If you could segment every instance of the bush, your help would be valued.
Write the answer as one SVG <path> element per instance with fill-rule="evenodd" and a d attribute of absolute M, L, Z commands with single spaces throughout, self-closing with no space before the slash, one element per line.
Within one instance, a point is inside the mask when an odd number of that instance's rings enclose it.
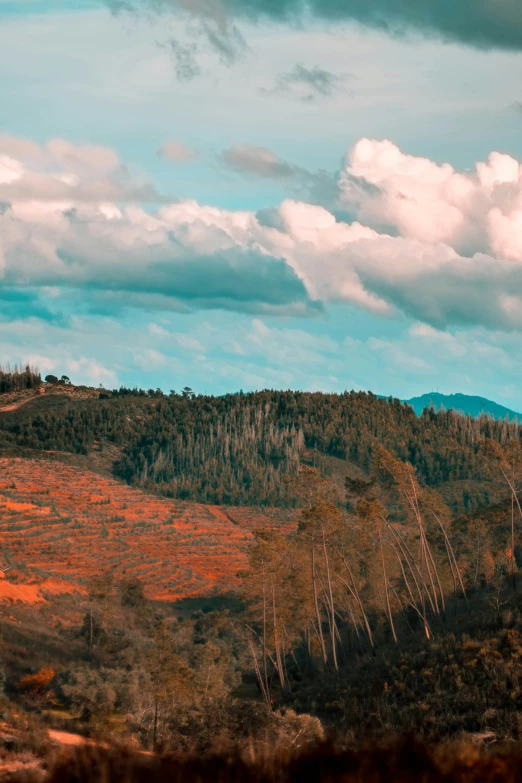
<path fill-rule="evenodd" d="M 282 711 L 273 713 L 273 716 L 270 727 L 273 740 L 277 745 L 299 747 L 308 744 L 314 744 L 324 740 L 325 733 L 321 721 L 317 717 L 306 714 L 298 714 L 290 708 Z"/>
<path fill-rule="evenodd" d="M 129 607 L 137 609 L 143 606 L 146 601 L 143 585 L 138 578 L 131 578 L 120 581 L 118 588 L 121 604 L 124 607 Z"/>
<path fill-rule="evenodd" d="M 55 671 L 51 668 L 43 668 L 34 674 L 28 674 L 21 678 L 17 685 L 18 690 L 36 695 L 40 695 L 48 691 L 49 687 L 55 676 Z"/>
<path fill-rule="evenodd" d="M 75 711 L 85 720 L 89 720 L 93 716 L 106 716 L 115 710 L 117 698 L 116 690 L 111 680 L 112 671 L 106 670 L 97 670 L 83 666 L 78 666 L 68 671 L 66 680 L 61 686 L 61 692 Z"/>

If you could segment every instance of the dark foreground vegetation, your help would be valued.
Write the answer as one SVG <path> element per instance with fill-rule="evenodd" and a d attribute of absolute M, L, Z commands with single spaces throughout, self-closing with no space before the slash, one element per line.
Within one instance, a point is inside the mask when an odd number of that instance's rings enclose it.
<path fill-rule="evenodd" d="M 9 776 L 11 782 L 28 783 L 99 783 L 184 783 L 191 781 L 202 783 L 301 783 L 306 780 L 321 783 L 387 783 L 393 781 L 404 783 L 514 783 L 522 778 L 522 747 L 517 744 L 486 750 L 470 743 L 429 746 L 410 738 L 391 740 L 384 744 L 369 743 L 349 748 L 337 743 L 328 743 L 300 749 L 275 750 L 271 753 L 257 754 L 224 751 L 206 756 L 188 755 L 184 757 L 172 755 L 143 756 L 123 749 L 84 748 L 67 754 L 52 764 L 48 773 L 26 773 Z"/>

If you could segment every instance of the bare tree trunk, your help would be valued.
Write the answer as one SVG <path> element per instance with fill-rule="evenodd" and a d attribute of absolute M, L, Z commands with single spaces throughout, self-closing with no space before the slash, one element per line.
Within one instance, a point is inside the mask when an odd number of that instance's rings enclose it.
<path fill-rule="evenodd" d="M 354 598 L 361 612 L 371 648 L 373 654 L 375 654 L 375 647 L 371 630 L 367 616 L 357 590 L 354 582 L 354 589 L 338 573 L 337 576 L 340 580 L 347 588 Z M 354 581 L 350 570 L 347 566 L 352 581 Z"/>
<path fill-rule="evenodd" d="M 426 545 L 426 550 L 433 569 L 433 573 L 435 574 L 435 578 L 440 596 L 441 608 L 443 614 L 445 614 L 445 605 L 444 592 L 440 580 L 437 567 L 430 547 L 425 534 L 424 534 Z M 433 578 L 432 580 L 433 590 L 435 590 L 435 586 L 433 584 Z M 431 569 L 430 572 L 431 575 Z"/>
<path fill-rule="evenodd" d="M 312 540 L 312 576 L 314 600 L 317 622 L 317 630 L 320 642 L 324 664 L 327 665 L 327 656 L 323 633 L 322 630 L 321 618 L 318 599 L 315 566 L 315 547 Z"/>
<path fill-rule="evenodd" d="M 158 710 L 159 708 L 157 696 L 155 699 L 154 708 L 153 731 L 152 750 L 155 751 L 157 746 L 157 737 L 158 715 Z"/>
<path fill-rule="evenodd" d="M 285 678 L 285 682 L 289 692 L 291 693 L 292 691 L 290 678 L 288 673 L 287 658 L 287 654 L 285 648 L 285 639 L 284 641 L 285 633 L 283 628 L 282 641 L 282 660 L 283 670 Z M 295 661 L 295 655 L 294 658 Z"/>
<path fill-rule="evenodd" d="M 427 589 L 421 572 L 412 552 L 404 538 L 397 533 L 389 523 L 385 520 L 389 529 L 392 533 L 397 541 L 405 559 L 408 564 L 419 594 L 419 599 L 423 608 L 423 615 L 426 616 L 425 605 L 425 598 L 426 596 L 434 615 L 436 614 L 436 609 L 431 594 Z M 418 579 L 414 576 L 416 571 Z"/>
<path fill-rule="evenodd" d="M 365 651 L 365 645 L 363 644 L 363 640 L 359 631 L 359 625 L 361 626 L 361 630 L 364 634 L 364 626 L 360 620 L 353 611 L 348 595 L 345 595 L 344 597 L 352 625 L 354 629 L 357 641 L 358 641 L 363 655 Z M 372 653 L 375 654 L 372 646 Z"/>
<path fill-rule="evenodd" d="M 469 609 L 469 604 L 461 575 L 458 566 L 455 553 L 443 524 L 436 513 L 432 511 L 432 513 L 439 525 L 443 533 L 447 552 L 454 581 L 455 581 L 455 577 L 453 574 L 453 569 L 456 572 L 467 608 Z"/>
<path fill-rule="evenodd" d="M 384 553 L 382 538 L 382 532 L 383 531 L 379 530 L 379 539 L 381 558 L 383 573 L 385 592 L 385 597 L 387 610 L 392 633 L 395 643 L 398 643 L 394 625 L 392 613 L 389 598 L 389 594 L 388 583 L 385 564 Z"/>
<path fill-rule="evenodd" d="M 253 658 L 254 668 L 260 687 L 262 693 L 266 703 L 269 709 L 271 709 L 271 699 L 269 690 L 268 685 L 268 681 L 264 681 L 264 679 L 260 669 L 255 650 L 253 643 L 251 639 L 249 639 L 249 645 Z"/>
<path fill-rule="evenodd" d="M 437 596 L 437 591 L 434 583 L 433 576 L 428 557 L 428 554 L 431 559 L 436 573 L 436 567 L 434 563 L 425 533 L 417 495 L 417 491 L 413 475 L 410 474 L 410 479 L 412 490 L 412 495 L 409 501 L 416 518 L 421 539 L 420 555 L 421 559 L 421 575 L 425 564 L 430 584 L 433 592 L 434 605 L 434 610 L 437 615 L 440 615 L 440 611 Z M 424 578 L 421 580 L 424 585 Z"/>
<path fill-rule="evenodd" d="M 425 603 L 424 598 L 424 585 L 417 580 L 415 573 L 418 569 L 413 556 L 407 545 L 396 532 L 390 524 L 386 521 L 388 528 L 394 537 L 405 561 L 407 564 L 415 584 L 419 596 L 419 600 L 422 608 L 422 613 L 419 613 L 422 618 L 426 638 L 431 638 L 428 621 L 427 620 Z M 423 579 L 419 571 L 418 572 L 419 580 Z M 415 606 L 415 602 L 412 597 L 412 605 Z M 431 604 L 431 598 L 428 592 L 428 597 Z"/>
<path fill-rule="evenodd" d="M 407 625 L 410 631 L 413 632 L 413 629 L 410 623 L 405 610 L 405 606 L 410 605 L 407 600 L 405 605 L 401 598 L 393 587 L 394 586 L 390 585 L 391 590 L 395 596 L 400 606 L 404 616 Z"/>
<path fill-rule="evenodd" d="M 266 594 L 264 574 L 264 569 L 263 571 L 263 625 L 262 644 L 263 666 L 263 671 L 266 691 L 269 699 L 269 687 L 267 673 L 267 660 L 266 637 Z"/>
<path fill-rule="evenodd" d="M 372 634 L 367 615 L 365 611 L 363 603 L 361 599 L 353 573 L 343 553 L 341 553 L 336 549 L 337 554 L 339 554 L 352 583 L 351 587 L 338 573 L 337 576 L 348 589 L 354 598 L 360 610 L 363 617 L 371 648 L 374 654 L 375 650 Z"/>
<path fill-rule="evenodd" d="M 513 493 L 511 493 L 511 577 L 513 584 L 513 590 L 517 590 L 517 579 L 515 575 L 515 498 L 513 497 Z"/>
<path fill-rule="evenodd" d="M 513 466 L 513 477 L 512 481 L 501 467 L 501 471 L 510 488 L 512 495 L 512 523 L 511 527 L 512 533 L 511 537 L 512 543 L 512 565 L 513 587 L 516 589 L 515 562 L 514 533 L 514 503 L 516 503 L 518 508 L 520 517 L 522 518 L 522 509 L 518 497 L 515 485 L 514 472 L 514 463 Z"/>
<path fill-rule="evenodd" d="M 478 579 L 478 575 L 480 560 L 480 558 L 479 539 L 477 537 L 476 556 L 476 563 L 475 568 L 474 583 L 473 581 L 474 586 L 476 586 Z"/>
<path fill-rule="evenodd" d="M 335 621 L 335 612 L 332 585 L 330 573 L 329 561 L 327 551 L 325 533 L 324 528 L 322 528 L 323 549 L 324 553 L 327 576 L 327 581 L 329 593 L 331 620 L 330 626 L 331 630 L 332 650 L 335 671 L 338 671 L 338 666 L 336 644 L 336 636 L 338 633 Z"/>
<path fill-rule="evenodd" d="M 282 691 L 284 694 L 285 688 L 285 677 L 281 657 L 279 634 L 276 614 L 275 591 L 274 583 L 272 578 L 271 586 L 272 584 L 272 609 L 273 617 L 274 639 L 274 643 L 276 663 Z"/>
<path fill-rule="evenodd" d="M 389 542 L 391 546 L 397 557 L 400 567 L 404 583 L 408 592 L 410 599 L 411 603 L 414 603 L 414 597 L 409 583 L 406 575 L 402 558 L 398 549 L 394 543 Z"/>
<path fill-rule="evenodd" d="M 312 669 L 311 641 L 311 636 L 310 631 L 309 624 L 307 624 L 305 634 L 306 632 L 307 654 L 307 666 L 308 674 L 311 675 Z"/>

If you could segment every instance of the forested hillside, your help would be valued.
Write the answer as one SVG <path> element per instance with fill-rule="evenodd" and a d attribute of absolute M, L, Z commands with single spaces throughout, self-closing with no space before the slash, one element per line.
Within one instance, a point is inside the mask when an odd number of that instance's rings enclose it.
<path fill-rule="evenodd" d="M 294 505 L 296 500 L 284 477 L 295 475 L 300 461 L 326 455 L 346 461 L 371 474 L 376 444 L 380 444 L 396 456 L 413 464 L 423 482 L 436 488 L 453 483 L 454 508 L 466 509 L 489 501 L 486 469 L 481 446 L 486 437 L 503 444 L 511 439 L 520 440 L 519 425 L 482 416 L 475 419 L 447 411 L 425 410 L 419 418 L 410 406 L 395 399 L 380 399 L 370 393 L 354 392 L 335 394 L 267 391 L 218 397 L 202 396 L 123 390 L 88 400 L 63 400 L 54 406 L 52 394 L 32 402 L 22 410 L 0 416 L 5 442 L 34 449 L 58 450 L 85 454 L 111 443 L 119 448 L 120 457 L 114 465 L 114 474 L 146 488 L 154 488 L 171 497 L 226 504 Z M 482 482 L 478 497 L 475 482 Z"/>

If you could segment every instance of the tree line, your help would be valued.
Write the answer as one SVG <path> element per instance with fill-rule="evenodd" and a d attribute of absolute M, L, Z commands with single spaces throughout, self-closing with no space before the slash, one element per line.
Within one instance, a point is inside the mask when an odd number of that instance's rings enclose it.
<path fill-rule="evenodd" d="M 20 391 L 38 388 L 41 384 L 41 377 L 38 369 L 27 365 L 23 367 L 15 365 L 14 367 L 4 366 L 0 365 L 0 394 L 16 391 Z"/>

